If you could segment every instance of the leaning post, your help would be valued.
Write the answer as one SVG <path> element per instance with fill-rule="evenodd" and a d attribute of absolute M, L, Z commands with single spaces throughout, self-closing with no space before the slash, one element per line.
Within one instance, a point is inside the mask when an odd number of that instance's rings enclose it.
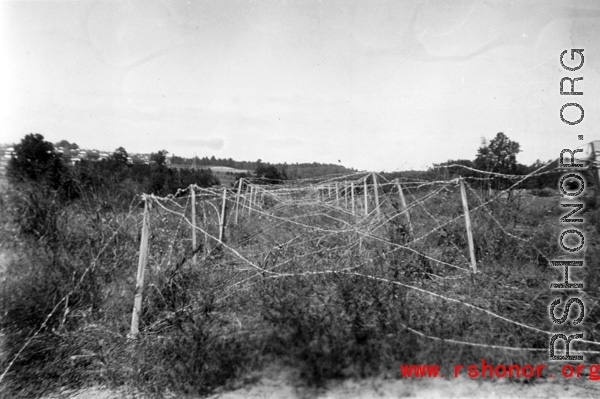
<path fill-rule="evenodd" d="M 367 216 L 369 212 L 368 211 L 368 192 L 367 177 L 365 177 L 364 184 L 364 206 L 365 216 Z"/>
<path fill-rule="evenodd" d="M 220 218 L 219 237 L 219 243 L 223 243 L 224 232 L 225 226 L 225 220 L 226 204 L 227 188 L 223 188 L 222 206 Z"/>
<path fill-rule="evenodd" d="M 351 200 L 352 214 L 355 215 L 355 207 L 354 186 L 354 182 L 351 182 Z"/>
<path fill-rule="evenodd" d="M 398 190 L 402 208 L 402 210 L 406 215 L 406 217 L 408 225 L 410 238 L 413 239 L 414 235 L 413 227 L 411 221 L 410 214 L 408 210 L 407 204 L 401 185 L 398 179 L 396 179 L 396 183 Z"/>
<path fill-rule="evenodd" d="M 375 204 L 377 214 L 377 218 L 380 219 L 381 217 L 381 212 L 379 198 L 378 185 L 376 172 L 372 174 L 373 178 L 373 185 Z"/>
<path fill-rule="evenodd" d="M 477 273 L 477 267 L 474 246 L 473 236 L 472 232 L 467 199 L 466 191 L 464 185 L 463 179 L 459 177 L 460 188 L 464 214 L 465 218 L 465 222 L 470 255 L 472 271 L 473 273 Z"/>
<path fill-rule="evenodd" d="M 192 235 L 192 250 L 194 254 L 193 257 L 193 263 L 196 263 L 197 259 L 196 254 L 197 244 L 197 240 L 196 233 L 197 235 L 196 226 L 196 208 L 195 187 L 193 183 L 190 187 L 191 201 L 191 213 Z"/>
<path fill-rule="evenodd" d="M 135 294 L 134 303 L 132 314 L 130 333 L 128 337 L 132 339 L 136 339 L 139 332 L 139 316 L 140 318 L 143 295 L 144 277 L 147 260 L 149 229 L 149 216 L 150 204 L 148 196 L 144 194 L 143 198 L 144 202 L 144 208 L 140 246 Z"/>
<path fill-rule="evenodd" d="M 240 200 L 241 193 L 243 181 L 243 178 L 240 178 L 238 183 L 238 187 L 236 195 L 235 215 L 235 219 L 234 222 L 237 226 L 238 222 L 238 216 Z"/>

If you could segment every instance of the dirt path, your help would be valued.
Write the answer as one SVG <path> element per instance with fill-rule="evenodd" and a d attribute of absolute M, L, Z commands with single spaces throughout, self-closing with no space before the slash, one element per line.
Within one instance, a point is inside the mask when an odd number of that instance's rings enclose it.
<path fill-rule="evenodd" d="M 400 398 L 519 398 L 595 398 L 600 397 L 600 387 L 586 382 L 577 384 L 564 384 L 548 382 L 529 384 L 504 381 L 505 382 L 476 381 L 464 379 L 420 381 L 370 379 L 359 381 L 345 381 L 320 392 L 298 391 L 280 381 L 266 379 L 253 386 L 213 395 L 209 399 L 276 398 L 298 399 L 303 398 L 336 399 L 379 398 L 385 399 Z"/>
<path fill-rule="evenodd" d="M 348 380 L 332 384 L 326 389 L 317 391 L 304 388 L 294 388 L 290 373 L 280 372 L 268 377 L 264 377 L 256 383 L 227 391 L 223 390 L 207 397 L 210 399 L 262 399 L 266 398 L 287 399 L 347 399 L 370 398 L 392 399 L 401 398 L 426 398 L 430 399 L 453 398 L 517 398 L 521 399 L 532 398 L 600 398 L 600 383 L 583 379 L 570 381 L 561 380 L 526 383 L 510 381 L 477 381 L 464 378 L 420 381 L 395 379 L 372 378 L 361 380 Z M 92 399 L 143 398 L 143 396 L 92 388 L 68 396 L 69 399 Z M 199 399 L 199 396 L 189 396 L 185 399 Z M 177 395 L 169 395 L 170 398 L 177 398 Z"/>

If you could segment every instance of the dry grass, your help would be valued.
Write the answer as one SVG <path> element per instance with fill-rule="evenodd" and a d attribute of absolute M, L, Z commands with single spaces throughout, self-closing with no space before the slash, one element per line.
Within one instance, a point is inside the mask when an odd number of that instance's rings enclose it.
<path fill-rule="evenodd" d="M 480 274 L 470 276 L 461 204 L 455 187 L 451 187 L 410 210 L 418 240 L 412 242 L 393 192 L 382 198 L 382 222 L 378 224 L 375 215 L 360 218 L 332 204 L 306 200 L 306 193 L 292 192 L 266 197 L 252 215 L 243 212 L 238 225 L 228 225 L 226 245 L 220 246 L 212 239 L 197 253 L 199 262 L 193 263 L 189 224 L 180 215 L 190 216 L 187 197 L 163 202 L 153 208 L 150 248 L 139 339 L 128 341 L 139 239 L 136 235 L 141 209 L 97 210 L 74 203 L 55 208 L 41 202 L 36 217 L 51 219 L 51 234 L 39 238 L 19 229 L 21 221 L 13 212 L 28 204 L 18 203 L 18 196 L 4 199 L 2 242 L 17 253 L 4 277 L 2 295 L 2 330 L 5 335 L 3 369 L 37 330 L 37 334 L 19 355 L 6 377 L 6 392 L 21 397 L 41 396 L 62 386 L 74 388 L 95 384 L 116 387 L 131 386 L 157 398 L 169 392 L 207 394 L 264 367 L 267 362 L 278 361 L 298 371 L 301 384 L 320 387 L 338 378 L 376 376 L 397 369 L 397 364 L 416 362 L 440 363 L 445 371 L 451 364 L 477 362 L 483 357 L 491 363 L 534 363 L 547 360 L 547 351 L 532 352 L 472 346 L 464 343 L 546 349 L 549 336 L 517 325 L 497 316 L 547 331 L 553 328 L 546 310 L 553 297 L 548 284 L 556 278 L 546 259 L 559 255 L 556 243 L 561 210 L 552 197 L 508 203 L 503 198 L 471 213 Z M 216 236 L 215 208 L 206 203 L 206 220 L 198 227 Z M 590 234 L 588 260 L 597 259 L 598 239 Z M 410 203 L 434 191 L 415 190 Z M 468 193 L 473 210 L 480 204 L 475 192 Z M 598 219 L 598 211 L 591 209 L 586 216 L 591 221 Z M 589 299 L 597 300 L 599 292 L 589 288 Z M 594 321 L 584 323 L 592 338 Z M 586 317 L 596 321 L 596 309 Z"/>

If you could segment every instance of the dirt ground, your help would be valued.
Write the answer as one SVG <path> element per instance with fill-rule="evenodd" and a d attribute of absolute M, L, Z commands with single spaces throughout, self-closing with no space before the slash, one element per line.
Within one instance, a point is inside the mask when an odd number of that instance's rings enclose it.
<path fill-rule="evenodd" d="M 530 383 L 504 380 L 492 381 L 477 381 L 466 378 L 425 380 L 403 380 L 396 378 L 372 378 L 361 380 L 347 380 L 330 384 L 327 388 L 320 390 L 304 388 L 295 388 L 292 379 L 294 373 L 278 370 L 254 383 L 236 387 L 230 390 L 222 390 L 209 396 L 208 399 L 253 399 L 266 398 L 289 399 L 303 399 L 316 398 L 320 399 L 397 398 L 426 398 L 430 399 L 455 398 L 594 398 L 600 397 L 600 382 L 583 379 L 566 381 L 562 380 L 546 380 Z M 77 399 L 92 399 L 143 398 L 143 395 L 105 390 L 98 388 L 92 388 L 63 396 L 60 398 Z M 186 396 L 185 399 L 199 399 L 199 396 Z M 168 395 L 170 399 L 184 396 Z"/>

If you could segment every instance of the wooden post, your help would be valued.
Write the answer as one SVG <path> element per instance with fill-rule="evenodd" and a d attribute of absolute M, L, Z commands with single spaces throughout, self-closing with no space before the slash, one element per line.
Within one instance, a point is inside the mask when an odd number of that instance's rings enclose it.
<path fill-rule="evenodd" d="M 331 198 L 331 185 L 328 184 L 328 197 Z"/>
<path fill-rule="evenodd" d="M 245 206 L 246 201 L 246 197 L 245 193 L 241 193 L 240 191 L 240 196 L 239 205 L 240 203 L 243 209 Z M 243 210 L 242 208 L 242 212 L 243 214 Z"/>
<path fill-rule="evenodd" d="M 365 216 L 368 215 L 368 192 L 367 177 L 365 177 L 364 184 L 364 206 Z"/>
<path fill-rule="evenodd" d="M 372 174 L 373 178 L 374 195 L 375 201 L 375 205 L 377 213 L 377 217 L 380 218 L 381 216 L 381 212 L 379 200 L 377 177 L 375 173 Z"/>
<path fill-rule="evenodd" d="M 405 198 L 403 192 L 401 185 L 399 181 L 400 180 L 396 180 L 396 184 L 398 189 L 402 207 L 402 211 L 406 214 L 407 223 L 408 223 L 409 233 L 411 240 L 414 236 L 413 227 L 411 221 L 410 216 Z"/>
<path fill-rule="evenodd" d="M 207 236 L 208 228 L 208 224 L 207 219 L 205 206 L 205 202 L 203 200 L 202 202 L 202 207 L 203 223 L 203 227 L 205 232 L 204 237 L 204 251 L 206 255 L 209 253 L 208 244 L 208 234 Z"/>
<path fill-rule="evenodd" d="M 240 178 L 239 180 L 237 193 L 236 194 L 236 199 L 235 214 L 235 218 L 234 222 L 237 226 L 238 222 L 238 216 L 240 199 L 241 191 L 242 190 L 243 178 Z"/>
<path fill-rule="evenodd" d="M 255 187 L 254 193 L 253 196 L 253 205 L 255 205 L 258 209 L 258 204 L 259 204 L 263 197 L 263 193 L 261 191 L 260 192 L 258 187 Z"/>
<path fill-rule="evenodd" d="M 354 182 L 351 182 L 351 200 L 352 214 L 355 215 L 355 206 L 354 189 Z"/>
<path fill-rule="evenodd" d="M 136 339 L 139 332 L 139 317 L 141 312 L 141 308 L 143 296 L 144 276 L 147 260 L 149 229 L 149 206 L 150 208 L 149 199 L 144 195 L 144 209 L 142 227 L 140 246 L 140 251 L 138 263 L 137 277 L 133 310 L 132 315 L 131 328 L 129 338 Z"/>
<path fill-rule="evenodd" d="M 475 254 L 473 238 L 471 227 L 469 212 L 466 192 L 462 178 L 460 178 L 459 181 L 464 214 L 465 216 L 465 222 L 467 233 L 468 242 L 470 254 L 471 264 L 473 273 L 477 273 L 477 268 Z"/>
<path fill-rule="evenodd" d="M 250 215 L 252 211 L 253 203 L 253 199 L 254 187 L 252 184 L 250 187 L 249 197 L 248 208 L 248 215 Z"/>
<path fill-rule="evenodd" d="M 251 199 L 252 205 L 252 207 L 255 207 L 255 205 L 258 209 L 259 198 L 260 194 L 258 186 L 255 186 L 253 190 Z"/>
<path fill-rule="evenodd" d="M 219 243 L 223 243 L 225 225 L 226 199 L 227 190 L 225 187 L 223 190 L 222 204 L 220 220 L 219 233 Z"/>
<path fill-rule="evenodd" d="M 335 186 L 336 202 L 336 206 L 340 207 L 339 192 L 339 186 L 338 182 L 335 182 Z"/>
<path fill-rule="evenodd" d="M 348 209 L 348 186 L 347 181 L 344 181 L 344 197 L 345 209 Z"/>
<path fill-rule="evenodd" d="M 195 191 L 194 184 L 190 185 L 191 201 L 191 213 L 192 235 L 192 251 L 194 251 L 193 262 L 196 263 L 197 259 L 195 252 L 197 248 L 196 225 L 196 206 Z"/>

